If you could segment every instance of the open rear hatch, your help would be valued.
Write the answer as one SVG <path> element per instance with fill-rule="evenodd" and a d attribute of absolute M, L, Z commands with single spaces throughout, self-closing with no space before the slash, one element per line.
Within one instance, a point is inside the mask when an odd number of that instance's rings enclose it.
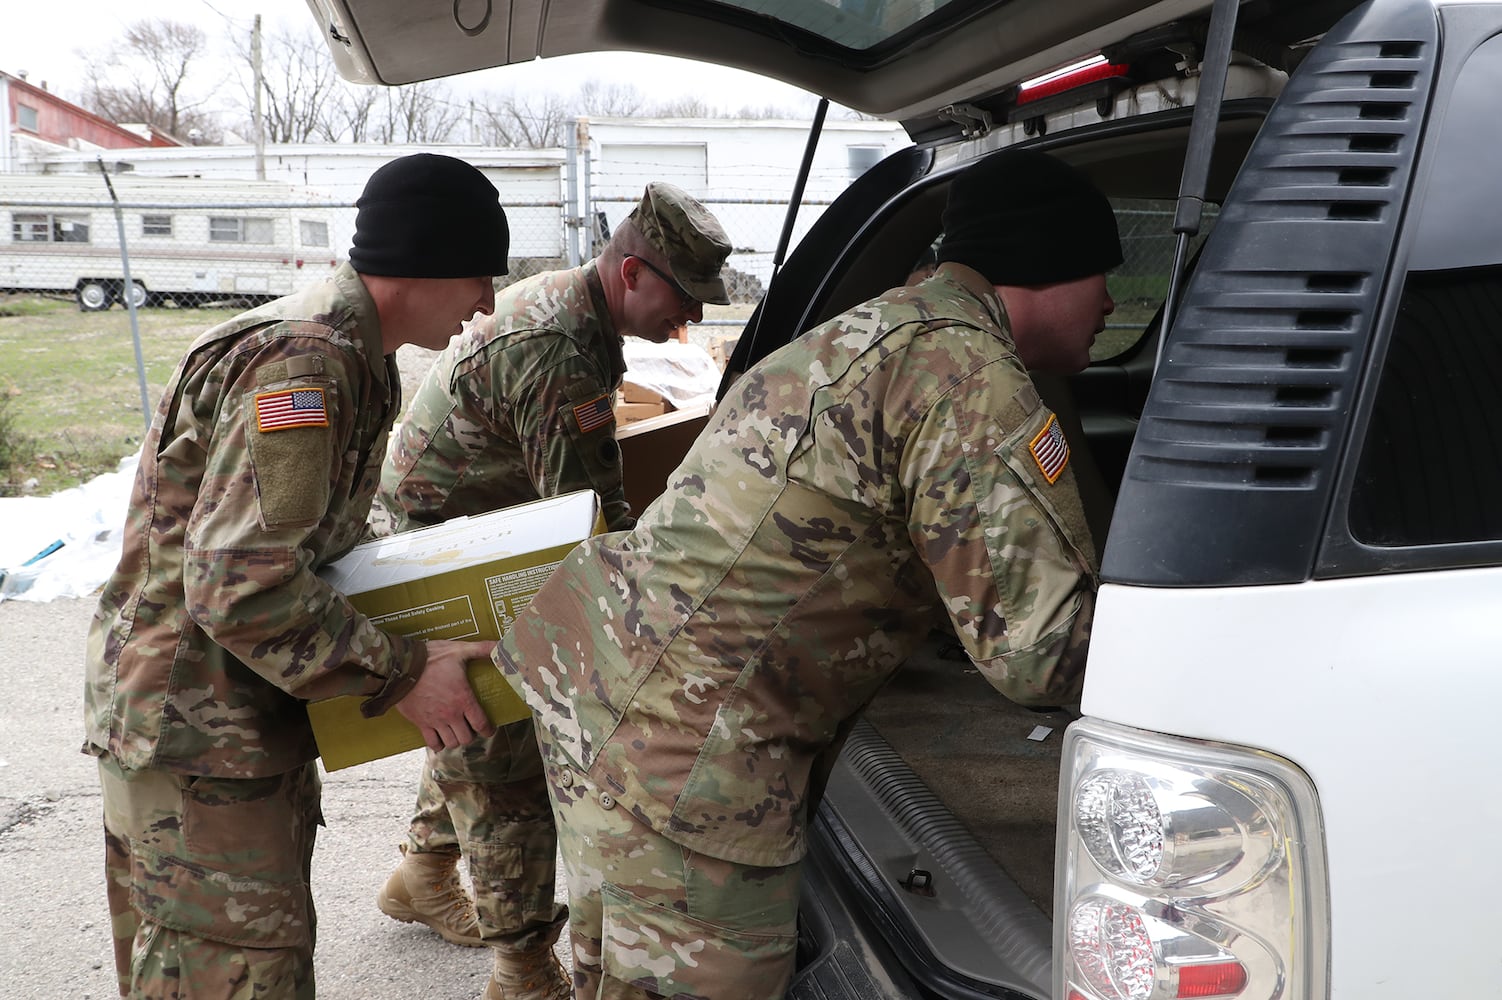
<path fill-rule="evenodd" d="M 1005 103 L 1017 84 L 1090 54 L 1157 33 L 1174 44 L 1174 24 L 1204 24 L 1208 0 L 1069 0 L 888 0 L 884 2 L 800 0 L 574 0 L 564 3 L 541 0 L 464 0 L 419 5 L 405 0 L 308 0 L 342 74 L 352 81 L 397 85 L 561 55 L 613 50 L 651 52 L 735 67 L 786 82 L 863 113 L 915 124 L 934 117 L 948 104 L 994 100 Z M 1279 50 L 1317 33 L 1334 20 L 1331 11 L 1349 9 L 1349 0 L 1263 0 L 1247 5 L 1240 18 L 1243 44 L 1279 59 Z"/>

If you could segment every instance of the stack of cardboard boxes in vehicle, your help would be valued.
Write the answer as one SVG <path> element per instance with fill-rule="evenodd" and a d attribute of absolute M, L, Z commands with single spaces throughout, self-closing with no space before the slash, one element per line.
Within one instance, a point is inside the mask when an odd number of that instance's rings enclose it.
<path fill-rule="evenodd" d="M 674 409 L 673 405 L 655 391 L 639 386 L 628 381 L 623 383 L 621 390 L 616 394 L 615 409 L 617 423 L 622 426 L 641 420 L 661 415 Z"/>

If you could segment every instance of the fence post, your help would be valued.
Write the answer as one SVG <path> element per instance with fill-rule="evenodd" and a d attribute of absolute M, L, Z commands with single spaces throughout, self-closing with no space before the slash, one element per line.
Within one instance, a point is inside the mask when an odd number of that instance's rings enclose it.
<path fill-rule="evenodd" d="M 565 147 L 566 155 L 563 223 L 566 258 L 568 267 L 577 267 L 582 263 L 578 243 L 578 236 L 580 232 L 578 146 L 577 129 L 570 127 L 565 130 Z"/>
<path fill-rule="evenodd" d="M 152 420 L 152 411 L 149 403 L 143 357 L 134 292 L 135 287 L 130 270 L 130 262 L 122 209 L 102 157 L 95 157 L 113 204 L 124 278 L 122 292 L 128 312 L 137 370 L 142 414 L 145 432 L 149 433 Z"/>
<path fill-rule="evenodd" d="M 596 220 L 592 187 L 592 160 L 591 156 L 588 118 L 580 116 L 576 132 L 578 144 L 582 151 L 583 168 L 582 173 L 582 192 L 581 217 L 583 221 L 582 230 L 585 242 L 584 253 L 585 259 L 596 257 L 596 243 L 609 235 L 601 232 Z"/>

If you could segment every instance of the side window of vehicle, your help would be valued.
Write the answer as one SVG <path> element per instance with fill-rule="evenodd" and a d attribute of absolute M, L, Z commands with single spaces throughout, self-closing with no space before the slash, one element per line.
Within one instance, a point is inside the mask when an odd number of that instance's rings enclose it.
<path fill-rule="evenodd" d="M 1116 312 L 1108 319 L 1107 328 L 1096 340 L 1091 351 L 1091 361 L 1102 361 L 1122 355 L 1132 349 L 1151 328 L 1167 295 L 1176 239 L 1172 231 L 1175 204 L 1172 200 L 1113 198 L 1123 253 L 1123 263 L 1108 276 L 1108 289 L 1116 305 Z M 1200 232 L 1191 243 L 1191 257 L 1213 227 L 1218 214 L 1218 206 L 1206 204 Z"/>
<path fill-rule="evenodd" d="M 1495 99 L 1502 86 L 1502 39 L 1494 38 L 1472 51 L 1457 78 L 1429 150 L 1430 167 L 1414 219 L 1413 241 L 1405 282 L 1351 491 L 1348 519 L 1352 536 L 1364 544 L 1387 547 L 1470 543 L 1502 539 L 1502 310 L 1502 206 L 1494 167 L 1502 150 L 1495 126 Z"/>
<path fill-rule="evenodd" d="M 1384 546 L 1441 544 L 1502 538 L 1502 412 L 1497 387 L 1502 384 L 1502 265 L 1459 271 L 1414 273 L 1408 277 L 1352 492 L 1349 523 L 1354 537 L 1367 544 Z"/>

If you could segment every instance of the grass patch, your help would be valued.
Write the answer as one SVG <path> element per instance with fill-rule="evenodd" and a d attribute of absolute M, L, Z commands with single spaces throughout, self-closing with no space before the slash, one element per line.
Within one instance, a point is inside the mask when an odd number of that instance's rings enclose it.
<path fill-rule="evenodd" d="M 138 450 L 145 430 L 129 318 L 124 309 L 82 314 L 72 302 L 17 296 L 0 296 L 0 395 L 3 399 L 4 438 L 15 443 L 7 454 L 0 440 L 0 495 L 45 494 L 76 485 L 116 468 L 120 460 Z M 224 310 L 138 309 L 149 408 L 154 407 L 181 354 L 202 331 L 233 314 Z"/>
<path fill-rule="evenodd" d="M 35 453 L 35 443 L 29 436 L 20 432 L 16 426 L 12 396 L 9 392 L 0 391 L 0 470 L 10 469 L 31 461 Z"/>
<path fill-rule="evenodd" d="M 73 302 L 72 298 L 34 296 L 0 295 L 0 318 L 31 316 L 45 314 L 56 310 L 62 301 Z"/>
<path fill-rule="evenodd" d="M 72 300 L 0 295 L 0 496 L 28 493 L 43 495 L 80 484 L 100 474 L 116 470 L 121 459 L 138 451 L 145 430 L 128 313 L 118 307 L 95 313 L 81 313 Z M 185 350 L 204 330 L 235 315 L 231 309 L 146 308 L 137 311 L 147 378 L 147 406 L 154 409 L 167 382 Z M 739 335 L 738 327 L 690 327 L 692 337 L 711 343 Z M 737 320 L 751 314 L 751 304 L 706 308 L 710 318 Z"/>

